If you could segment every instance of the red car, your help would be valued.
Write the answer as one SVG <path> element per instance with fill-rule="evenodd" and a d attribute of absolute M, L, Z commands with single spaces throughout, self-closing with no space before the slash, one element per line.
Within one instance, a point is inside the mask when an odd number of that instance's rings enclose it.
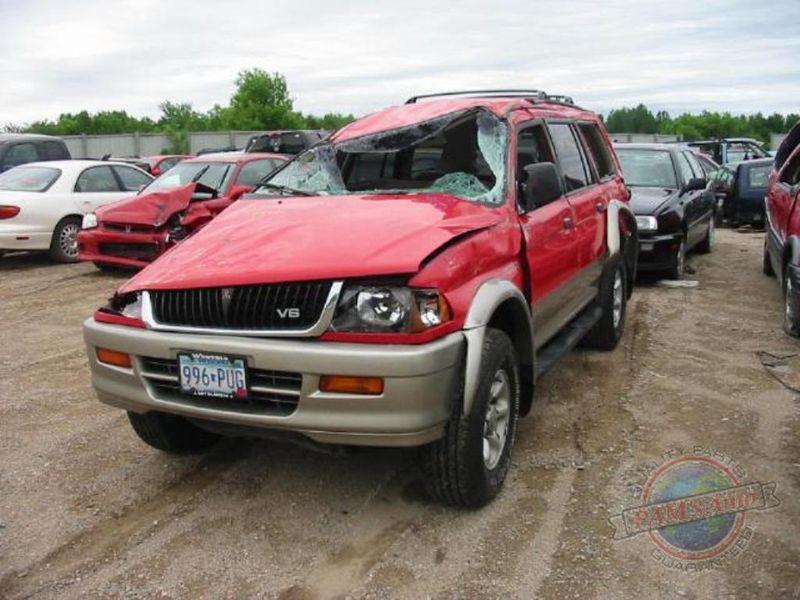
<path fill-rule="evenodd" d="M 193 157 L 190 155 L 154 155 L 154 156 L 141 157 L 141 162 L 147 164 L 150 172 L 153 176 L 157 177 L 181 161 L 191 158 Z"/>
<path fill-rule="evenodd" d="M 420 447 L 422 475 L 431 494 L 444 503 L 473 507 L 486 504 L 498 493 L 509 470 L 518 417 L 531 411 L 536 380 L 577 344 L 609 350 L 620 341 L 637 258 L 636 223 L 614 149 L 598 116 L 565 100 L 536 91 L 446 93 L 444 98 L 419 97 L 352 122 L 277 170 L 254 194 L 232 206 L 200 232 L 124 283 L 110 303 L 85 322 L 84 330 L 93 381 L 100 400 L 127 410 L 134 430 L 147 444 L 171 453 L 199 451 L 225 435 L 303 436 L 321 444 Z"/>
<path fill-rule="evenodd" d="M 789 133 L 777 151 L 769 178 L 766 199 L 766 231 L 764 247 L 763 268 L 764 273 L 773 277 L 778 275 L 784 294 L 784 327 L 791 335 L 800 336 L 800 121 Z"/>
<path fill-rule="evenodd" d="M 285 155 L 266 153 L 223 153 L 184 160 L 154 180 L 136 196 L 106 206 L 84 217 L 82 230 L 78 234 L 79 260 L 92 261 L 100 268 L 109 267 L 141 268 L 202 227 L 233 202 L 250 191 L 266 176 L 288 159 Z"/>

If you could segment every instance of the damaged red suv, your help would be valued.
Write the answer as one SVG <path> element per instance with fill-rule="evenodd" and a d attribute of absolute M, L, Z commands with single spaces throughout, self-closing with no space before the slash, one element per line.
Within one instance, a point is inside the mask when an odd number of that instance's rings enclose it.
<path fill-rule="evenodd" d="M 615 153 L 599 118 L 565 99 L 536 91 L 455 93 L 414 99 L 350 123 L 279 169 L 253 194 L 237 202 L 196 235 L 182 243 L 122 285 L 108 305 L 85 322 L 84 331 L 94 387 L 101 401 L 126 410 L 133 428 L 143 441 L 163 451 L 177 453 L 203 450 L 226 434 L 300 439 L 310 443 L 420 448 L 422 474 L 430 494 L 445 503 L 470 507 L 485 505 L 499 492 L 510 467 L 518 417 L 531 412 L 537 380 L 578 343 L 610 351 L 619 343 L 636 266 L 636 224 Z"/>
<path fill-rule="evenodd" d="M 205 155 L 180 162 L 151 182 L 136 196 L 105 206 L 84 217 L 82 228 L 78 235 L 79 260 L 94 262 L 100 268 L 110 267 L 139 268 L 144 267 L 171 247 L 197 231 L 233 202 L 254 189 L 257 184 L 289 158 L 285 155 L 269 153 L 222 153 L 215 155 Z"/>

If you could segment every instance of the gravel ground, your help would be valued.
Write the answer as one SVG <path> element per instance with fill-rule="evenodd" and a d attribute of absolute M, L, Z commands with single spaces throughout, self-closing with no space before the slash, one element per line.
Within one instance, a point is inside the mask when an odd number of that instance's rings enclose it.
<path fill-rule="evenodd" d="M 91 389 L 81 335 L 81 321 L 122 282 L 87 265 L 53 266 L 43 256 L 17 255 L 0 258 L 0 320 L 4 330 L 0 352 L 0 598 L 65 597 L 191 598 L 250 597 L 309 599 L 334 597 L 379 598 L 611 598 L 800 597 L 800 403 L 782 383 L 800 379 L 800 345 L 780 330 L 781 296 L 777 283 L 761 274 L 762 234 L 720 231 L 714 254 L 690 258 L 698 288 L 669 289 L 644 281 L 633 294 L 624 341 L 614 353 L 575 351 L 540 383 L 533 415 L 521 421 L 512 470 L 503 492 L 491 506 L 479 511 L 450 510 L 429 501 L 422 490 L 413 452 L 368 449 L 343 457 L 265 441 L 228 439 L 203 456 L 174 458 L 139 443 L 122 412 L 98 403 Z M 646 534 L 615 542 L 608 518 L 638 504 L 647 474 L 671 450 L 697 447 L 720 450 L 746 469 L 746 482 L 776 482 L 780 507 L 746 513 L 752 534 L 743 553 L 711 569 L 693 573 L 668 567 L 654 559 L 655 545 Z M 786 357 L 770 372 L 760 363 L 760 350 Z"/>

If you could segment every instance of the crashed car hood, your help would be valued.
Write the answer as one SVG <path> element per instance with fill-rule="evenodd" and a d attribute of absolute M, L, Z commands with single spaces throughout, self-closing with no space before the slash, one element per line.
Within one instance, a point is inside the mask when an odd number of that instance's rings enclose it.
<path fill-rule="evenodd" d="M 648 187 L 631 187 L 631 196 L 629 205 L 636 215 L 652 215 L 656 213 L 660 207 L 664 204 L 674 195 L 678 193 L 677 190 L 664 188 Z"/>
<path fill-rule="evenodd" d="M 191 201 L 196 185 L 191 183 L 182 186 L 151 193 L 145 193 L 99 208 L 96 212 L 97 218 L 101 222 L 142 225 L 148 225 L 159 227 L 168 221 L 173 215 L 186 209 Z"/>
<path fill-rule="evenodd" d="M 503 212 L 443 194 L 414 194 L 410 195 L 362 195 L 252 199 L 235 203 L 196 235 L 173 248 L 130 280 L 120 289 L 121 293 L 147 289 L 180 289 L 215 286 L 229 286 L 290 281 L 324 280 L 383 275 L 411 274 L 418 271 L 423 260 L 447 242 L 462 234 L 492 226 L 501 220 Z"/>

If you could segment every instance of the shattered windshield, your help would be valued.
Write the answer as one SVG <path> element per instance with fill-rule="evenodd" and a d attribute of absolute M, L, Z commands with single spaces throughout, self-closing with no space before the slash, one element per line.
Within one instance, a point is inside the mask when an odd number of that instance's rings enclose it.
<path fill-rule="evenodd" d="M 327 195 L 331 194 L 436 192 L 450 194 L 478 202 L 501 205 L 504 195 L 507 125 L 485 109 L 471 110 L 449 114 L 406 127 L 384 131 L 338 143 L 319 144 L 301 155 L 267 180 L 270 189 L 281 188 L 310 194 Z"/>

